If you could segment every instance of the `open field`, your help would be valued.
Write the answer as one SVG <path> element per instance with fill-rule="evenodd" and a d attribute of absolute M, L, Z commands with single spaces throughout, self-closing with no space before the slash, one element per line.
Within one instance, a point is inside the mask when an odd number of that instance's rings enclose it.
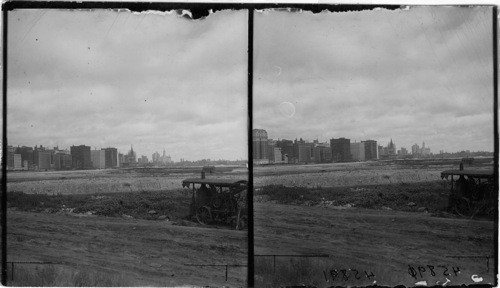
<path fill-rule="evenodd" d="M 440 180 L 440 172 L 444 170 L 453 169 L 458 169 L 458 162 L 452 161 L 441 163 L 415 161 L 415 163 L 405 164 L 392 161 L 390 162 L 364 162 L 342 163 L 315 164 L 305 165 L 276 165 L 260 166 L 254 167 L 254 186 L 259 187 L 270 185 L 277 185 L 307 187 L 313 188 L 320 187 L 330 187 L 363 185 L 405 183 L 411 183 Z M 473 167 L 465 167 L 468 169 L 483 169 L 487 167 L 492 167 L 489 158 L 487 163 L 479 163 Z"/>
<path fill-rule="evenodd" d="M 50 194 L 78 194 L 99 193 L 122 192 L 157 191 L 163 191 L 177 189 L 181 188 L 181 181 L 186 178 L 195 177 L 200 177 L 201 167 L 187 167 L 183 168 L 116 169 L 94 170 L 64 171 L 36 172 L 29 171 L 17 172 L 8 172 L 7 177 L 7 187 L 8 191 L 21 191 L 25 193 Z M 240 178 L 247 179 L 248 173 L 246 167 L 216 167 L 216 171 L 213 175 L 207 173 L 207 177 L 222 177 L 234 179 Z"/>
<path fill-rule="evenodd" d="M 432 217 L 427 213 L 421 213 L 354 208 L 316 207 L 262 203 L 255 203 L 255 253 L 262 255 L 307 255 L 328 254 L 329 258 L 308 258 L 276 257 L 276 273 L 273 268 L 273 256 L 260 256 L 255 258 L 255 276 L 257 287 L 278 287 L 282 285 L 313 285 L 317 287 L 342 286 L 364 286 L 372 284 L 394 286 L 401 284 L 409 287 L 420 281 L 426 281 L 428 286 L 445 283 L 449 279 L 448 285 L 474 284 L 473 275 L 484 278 L 481 283 L 495 283 L 495 257 L 489 259 L 489 264 L 485 256 L 493 256 L 495 246 L 494 233 L 497 228 L 493 221 L 485 221 Z M 409 274 L 409 264 L 419 273 L 418 266 L 424 267 L 426 271 L 413 277 Z M 359 275 L 354 271 L 347 271 L 348 278 L 343 278 L 342 269 L 357 269 Z M 481 256 L 481 258 L 454 258 L 447 256 Z M 454 274 L 453 267 L 459 267 L 460 273 Z M 332 273 L 336 268 L 338 276 L 334 280 Z M 427 265 L 434 266 L 434 277 Z M 376 277 L 366 277 L 365 270 L 369 276 L 372 272 Z"/>
<path fill-rule="evenodd" d="M 102 283 L 90 283 L 98 286 L 106 284 L 110 277 L 118 286 L 180 286 L 185 285 L 242 287 L 246 286 L 246 267 L 230 267 L 227 283 L 225 279 L 225 267 L 202 267 L 188 266 L 184 264 L 247 264 L 247 232 L 227 229 L 217 229 L 213 227 L 192 227 L 172 225 L 171 221 L 156 221 L 137 219 L 126 219 L 115 217 L 88 216 L 64 214 L 36 213 L 16 211 L 8 211 L 8 261 L 44 261 L 59 262 L 63 274 L 75 271 L 88 271 L 105 275 Z M 62 286 L 73 286 L 62 282 L 50 284 Z M 59 277 L 68 279 L 68 274 Z M 27 285 L 31 283 L 16 283 Z"/>
<path fill-rule="evenodd" d="M 311 285 L 315 287 L 383 285 L 393 286 L 401 284 L 409 287 L 424 283 L 428 286 L 485 283 L 496 284 L 495 222 L 477 217 L 473 220 L 447 213 L 449 181 L 440 179 L 440 172 L 449 169 L 458 169 L 458 165 L 447 163 L 432 164 L 419 161 L 404 164 L 387 162 L 303 165 L 261 166 L 255 168 L 254 217 L 255 251 L 257 255 L 255 259 L 255 276 L 257 287 L 277 287 L 289 285 Z M 270 256 L 272 255 L 291 255 L 328 256 L 315 258 L 311 257 Z M 486 163 L 466 168 L 479 169 L 491 166 Z"/>
<path fill-rule="evenodd" d="M 191 190 L 180 186 L 184 178 L 199 177 L 199 168 L 181 170 L 109 170 L 46 172 L 17 172 L 8 174 L 8 261 L 31 261 L 58 262 L 54 265 L 37 265 L 15 264 L 15 279 L 8 285 L 33 286 L 174 286 L 246 287 L 247 266 L 229 267 L 226 281 L 225 266 L 190 266 L 185 264 L 214 264 L 247 265 L 247 231 L 237 231 L 225 226 L 209 226 L 198 224 L 188 219 Z M 207 174 L 207 178 L 247 178 L 246 169 L 232 168 L 212 174 Z"/>
<path fill-rule="evenodd" d="M 256 287 L 277 287 L 281 285 L 304 284 L 320 287 L 375 284 L 393 286 L 399 284 L 410 286 L 424 280 L 428 285 L 473 283 L 482 277 L 482 283 L 495 283 L 495 257 L 490 258 L 494 252 L 496 226 L 493 221 L 466 219 L 442 213 L 447 204 L 448 182 L 439 178 L 442 170 L 457 168 L 452 165 L 402 165 L 373 163 L 350 163 L 346 164 L 272 166 L 255 167 L 255 254 L 280 255 L 329 254 L 328 258 L 307 258 L 277 257 L 275 266 L 271 256 L 255 257 Z M 190 198 L 190 190 L 181 188 L 181 179 L 200 176 L 198 171 L 137 171 L 103 170 L 99 171 L 22 173 L 9 173 L 8 261 L 53 261 L 61 264 L 45 267 L 16 266 L 16 279 L 10 284 L 31 285 L 36 282 L 46 286 L 161 286 L 202 285 L 238 287 L 246 287 L 246 267 L 229 267 L 227 282 L 224 267 L 196 267 L 183 264 L 247 264 L 247 233 L 218 226 L 203 226 L 186 219 Z M 246 169 L 234 169 L 206 177 L 247 178 Z M 478 258 L 460 258 L 456 256 L 474 256 Z M 341 269 L 347 269 L 345 278 Z"/>

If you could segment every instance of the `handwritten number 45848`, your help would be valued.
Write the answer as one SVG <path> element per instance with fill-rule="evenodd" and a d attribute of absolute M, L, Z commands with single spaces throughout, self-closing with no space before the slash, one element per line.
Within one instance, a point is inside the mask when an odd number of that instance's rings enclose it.
<path fill-rule="evenodd" d="M 417 276 L 420 276 L 420 278 L 423 278 L 423 273 L 428 272 L 426 273 L 430 273 L 431 276 L 436 276 L 436 272 L 440 267 L 442 270 L 442 275 L 446 276 L 450 276 L 451 275 L 447 266 L 442 265 L 438 265 L 437 267 L 431 265 L 423 266 L 417 266 L 416 268 L 410 265 L 408 265 L 408 272 L 413 278 L 417 279 Z M 453 272 L 456 277 L 460 271 L 459 267 L 455 267 L 451 266 Z"/>

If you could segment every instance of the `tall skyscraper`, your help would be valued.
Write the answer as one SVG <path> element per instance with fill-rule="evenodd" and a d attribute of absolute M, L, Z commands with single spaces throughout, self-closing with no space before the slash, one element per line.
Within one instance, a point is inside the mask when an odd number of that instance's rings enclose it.
<path fill-rule="evenodd" d="M 314 143 L 308 143 L 301 138 L 299 141 L 295 140 L 294 145 L 294 155 L 295 153 L 297 163 L 309 163 L 314 162 Z"/>
<path fill-rule="evenodd" d="M 268 158 L 267 159 L 268 153 L 267 154 L 268 144 L 268 136 L 266 130 L 260 129 L 254 129 L 252 132 L 253 140 L 252 144 L 253 144 L 252 148 L 253 154 L 253 159 L 258 161 L 254 161 L 254 162 L 259 163 L 263 163 L 267 162 Z"/>
<path fill-rule="evenodd" d="M 52 168 L 51 165 L 52 163 L 53 151 L 45 151 L 41 150 L 43 151 L 38 151 L 37 156 L 38 154 L 38 162 L 37 160 L 39 170 L 48 170 Z"/>
<path fill-rule="evenodd" d="M 331 139 L 330 142 L 332 153 L 333 162 L 347 162 L 351 161 L 352 158 L 350 148 L 350 139 L 343 138 L 339 138 L 337 139 Z"/>
<path fill-rule="evenodd" d="M 110 147 L 108 148 L 101 149 L 105 151 L 105 168 L 119 167 L 118 166 L 118 150 L 115 148 Z"/>
<path fill-rule="evenodd" d="M 91 146 L 80 145 L 78 146 L 72 146 L 70 147 L 70 151 L 72 158 L 72 164 L 73 168 L 78 169 L 91 169 L 92 167 L 91 154 Z"/>
<path fill-rule="evenodd" d="M 378 158 L 377 153 L 377 141 L 373 140 L 366 140 L 360 142 L 364 143 L 365 149 L 365 159 L 366 161 L 379 159 Z"/>

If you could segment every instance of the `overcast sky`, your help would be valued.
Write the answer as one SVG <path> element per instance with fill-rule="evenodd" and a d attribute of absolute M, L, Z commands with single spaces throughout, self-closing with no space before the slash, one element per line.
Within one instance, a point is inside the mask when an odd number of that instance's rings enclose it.
<path fill-rule="evenodd" d="M 303 139 L 327 141 L 332 138 L 343 137 L 358 141 L 372 139 L 385 146 L 392 138 L 398 149 L 402 146 L 410 150 L 412 144 L 425 142 L 436 154 L 441 150 L 451 152 L 463 150 L 480 150 L 493 151 L 493 87 L 492 42 L 492 9 L 488 7 L 467 8 L 447 7 L 413 7 L 408 10 L 389 11 L 385 10 L 373 11 L 313 14 L 309 12 L 297 13 L 270 11 L 255 14 L 254 128 L 266 129 L 270 138 Z"/>
<path fill-rule="evenodd" d="M 227 11 L 217 12 L 202 20 L 189 20 L 174 14 L 165 15 L 141 14 L 105 10 L 83 11 L 41 10 L 17 10 L 9 13 L 8 66 L 8 140 L 11 145 L 42 145 L 50 147 L 57 145 L 61 148 L 84 144 L 93 148 L 115 147 L 125 154 L 132 144 L 138 155 L 150 156 L 156 151 L 162 153 L 163 149 L 177 161 L 181 158 L 192 160 L 205 158 L 218 159 L 247 159 L 247 29 L 248 17 L 246 11 Z"/>

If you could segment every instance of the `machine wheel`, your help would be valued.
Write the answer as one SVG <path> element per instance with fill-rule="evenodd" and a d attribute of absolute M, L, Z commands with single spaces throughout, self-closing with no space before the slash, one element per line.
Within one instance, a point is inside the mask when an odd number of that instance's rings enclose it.
<path fill-rule="evenodd" d="M 471 215 L 473 212 L 469 199 L 463 197 L 455 200 L 454 212 L 459 215 L 462 216 L 471 216 Z"/>
<path fill-rule="evenodd" d="M 214 207 L 212 208 L 219 209 L 223 206 L 223 199 L 219 196 L 215 196 L 212 201 L 212 205 Z"/>
<path fill-rule="evenodd" d="M 203 207 L 199 207 L 196 214 L 196 218 L 199 223 L 202 224 L 208 225 L 209 224 L 212 222 L 212 217 L 211 212 L 209 208 L 205 206 L 201 206 Z"/>

